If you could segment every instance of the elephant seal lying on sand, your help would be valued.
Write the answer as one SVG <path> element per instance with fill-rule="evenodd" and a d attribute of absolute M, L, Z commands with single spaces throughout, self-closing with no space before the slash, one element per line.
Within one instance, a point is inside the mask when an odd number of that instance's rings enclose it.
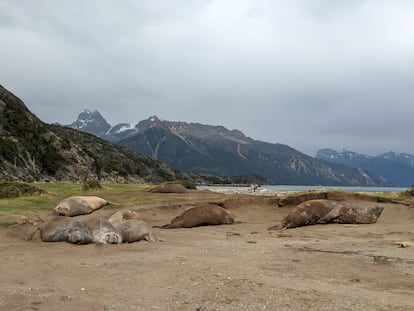
<path fill-rule="evenodd" d="M 187 191 L 187 190 L 183 185 L 179 184 L 162 184 L 150 190 L 150 192 L 155 193 L 186 193 Z"/>
<path fill-rule="evenodd" d="M 379 217 L 383 210 L 383 207 L 377 206 L 364 207 L 358 206 L 353 206 L 348 203 L 329 200 L 309 200 L 298 205 L 291 210 L 281 223 L 269 228 L 269 230 L 283 230 L 308 225 L 332 223 L 365 224 L 375 223 Z"/>
<path fill-rule="evenodd" d="M 319 220 L 318 224 L 336 223 L 345 224 L 368 224 L 375 223 L 381 214 L 384 208 L 380 206 L 353 206 L 348 203 L 343 203 L 336 206 L 326 215 Z"/>
<path fill-rule="evenodd" d="M 107 221 L 121 234 L 123 242 L 129 243 L 138 241 L 143 240 L 154 242 L 158 241 L 158 239 L 152 231 L 150 227 L 143 221 L 137 212 L 129 210 L 123 210 L 125 211 L 120 211 L 111 216 Z"/>
<path fill-rule="evenodd" d="M 86 226 L 91 233 L 93 238 L 93 243 L 98 243 L 119 244 L 123 242 L 122 236 L 106 219 L 99 217 L 93 218 L 82 221 L 82 224 Z"/>
<path fill-rule="evenodd" d="M 96 210 L 111 203 L 106 200 L 95 196 L 73 196 L 65 199 L 58 203 L 54 210 L 58 215 L 63 216 L 72 216 L 83 215 L 91 213 Z"/>
<path fill-rule="evenodd" d="M 60 217 L 47 223 L 41 228 L 40 235 L 43 242 L 57 242 L 64 241 L 76 244 L 105 243 L 117 244 L 122 243 L 122 237 L 120 233 L 115 230 L 109 222 L 102 218 L 93 218 L 81 222 L 65 217 Z"/>
<path fill-rule="evenodd" d="M 177 228 L 189 228 L 197 226 L 208 225 L 233 224 L 235 219 L 234 215 L 233 215 L 222 207 L 214 204 L 200 204 L 193 207 L 189 208 L 185 210 L 179 215 L 174 218 L 171 223 L 160 227 L 166 229 Z"/>
<path fill-rule="evenodd" d="M 76 244 L 87 244 L 92 243 L 93 239 L 92 235 L 86 226 L 80 222 L 64 217 L 60 217 L 56 219 L 51 221 L 50 221 L 43 226 L 40 230 L 40 236 L 43 242 L 57 242 L 64 241 Z"/>

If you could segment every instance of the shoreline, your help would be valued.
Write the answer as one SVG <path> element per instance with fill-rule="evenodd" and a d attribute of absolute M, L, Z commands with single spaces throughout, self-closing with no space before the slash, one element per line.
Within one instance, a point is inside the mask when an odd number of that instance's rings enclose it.
<path fill-rule="evenodd" d="M 225 194 L 243 194 L 259 196 L 282 196 L 300 192 L 336 191 L 359 193 L 369 193 L 373 194 L 384 193 L 400 193 L 406 191 L 408 188 L 398 187 L 361 187 L 339 186 L 313 186 L 279 185 L 264 185 L 256 187 L 252 185 L 201 185 L 197 186 L 197 190 L 208 190 L 214 192 Z"/>

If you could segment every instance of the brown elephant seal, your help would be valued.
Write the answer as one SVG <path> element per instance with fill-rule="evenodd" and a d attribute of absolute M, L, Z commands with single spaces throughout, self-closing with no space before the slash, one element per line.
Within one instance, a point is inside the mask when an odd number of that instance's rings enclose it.
<path fill-rule="evenodd" d="M 187 191 L 187 190 L 183 185 L 179 184 L 161 184 L 150 190 L 150 192 L 155 193 L 186 193 Z"/>
<path fill-rule="evenodd" d="M 318 221 L 318 224 L 336 223 L 343 224 L 368 224 L 375 223 L 380 216 L 384 208 L 380 206 L 354 206 L 348 203 L 342 203 L 333 207 L 332 210 Z"/>
<path fill-rule="evenodd" d="M 78 221 L 68 218 L 64 217 L 60 217 L 46 223 L 40 230 L 40 236 L 43 242 L 59 242 L 64 241 L 76 244 L 88 244 L 93 242 L 93 238 L 91 233 L 85 225 Z"/>
<path fill-rule="evenodd" d="M 54 210 L 58 215 L 63 216 L 68 216 L 72 217 L 73 216 L 89 214 L 98 209 L 111 203 L 106 200 L 96 196 L 73 196 L 65 199 L 58 203 Z"/>
<path fill-rule="evenodd" d="M 288 215 L 284 218 L 280 224 L 274 226 L 269 228 L 269 230 L 276 230 L 283 229 L 281 230 L 292 228 L 309 225 L 317 224 L 320 219 L 328 213 L 332 209 L 332 205 L 337 203 L 327 200 L 309 200 L 298 205 L 289 211 Z"/>
<path fill-rule="evenodd" d="M 123 242 L 130 243 L 139 241 L 144 240 L 152 242 L 158 241 L 158 239 L 152 231 L 152 230 L 141 218 L 137 212 L 129 210 L 123 210 L 125 211 L 120 211 L 111 216 L 107 221 L 121 234 Z"/>
<path fill-rule="evenodd" d="M 331 223 L 354 224 L 364 224 L 376 222 L 384 207 L 377 206 L 365 207 L 353 206 L 348 203 L 322 199 L 320 200 L 310 200 L 302 203 L 294 207 L 282 221 L 280 224 L 270 227 L 269 230 L 283 230 L 303 226 L 310 225 Z"/>
<path fill-rule="evenodd" d="M 82 221 L 82 224 L 87 227 L 87 228 L 91 234 L 93 239 L 93 243 L 99 243 L 118 244 L 122 243 L 122 236 L 107 220 L 100 217 L 95 217 L 97 218 L 92 218 Z"/>
<path fill-rule="evenodd" d="M 189 228 L 197 226 L 210 225 L 233 224 L 235 219 L 234 215 L 229 212 L 224 208 L 218 205 L 212 204 L 200 204 L 193 207 L 189 208 L 185 210 L 179 215 L 172 219 L 171 223 L 160 227 L 166 229 L 177 228 Z"/>

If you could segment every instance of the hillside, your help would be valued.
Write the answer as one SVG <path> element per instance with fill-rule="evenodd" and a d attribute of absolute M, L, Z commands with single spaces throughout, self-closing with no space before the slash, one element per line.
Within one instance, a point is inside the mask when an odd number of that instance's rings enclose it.
<path fill-rule="evenodd" d="M 359 185 L 370 186 L 387 184 L 380 177 L 365 172 L 347 168 L 337 165 L 329 165 L 299 152 L 291 147 L 280 144 L 272 144 L 253 140 L 244 136 L 241 132 L 228 130 L 224 128 L 194 124 L 174 124 L 166 122 L 162 125 L 151 127 L 133 136 L 119 142 L 119 144 L 153 157 L 162 161 L 181 171 L 225 176 L 226 175 L 257 174 L 269 179 L 275 184 L 331 185 Z"/>
<path fill-rule="evenodd" d="M 316 155 L 316 158 L 337 164 L 352 168 L 360 168 L 383 176 L 395 186 L 404 187 L 409 187 L 414 184 L 414 156 L 406 153 L 399 153 L 389 152 L 376 156 L 370 156 L 350 151 L 345 150 L 341 152 L 326 148 L 318 151 Z"/>
<path fill-rule="evenodd" d="M 325 185 L 374 186 L 382 186 L 389 185 L 385 179 L 375 174 L 372 174 L 360 169 L 352 169 L 342 166 L 321 161 L 306 155 L 286 145 L 268 143 L 251 139 L 238 130 L 229 130 L 222 126 L 214 126 L 194 123 L 163 121 L 154 116 L 133 125 L 127 124 L 112 126 L 101 137 L 133 150 L 162 161 L 178 170 L 185 172 L 223 176 L 229 176 L 255 174 L 262 176 L 274 184 Z M 96 121 L 92 114 L 99 114 L 96 111 L 87 115 L 85 120 L 80 124 L 102 124 L 102 115 Z M 99 136 L 99 131 L 89 127 L 89 131 Z M 85 119 L 86 115 L 80 116 Z"/>
<path fill-rule="evenodd" d="M 103 140 L 91 135 L 71 129 L 44 123 L 31 113 L 20 99 L 0 85 L 0 180 L 39 181 L 62 181 L 79 182 L 86 178 L 94 178 L 109 182 L 123 182 L 134 181 L 138 182 L 161 181 L 184 177 L 159 161 L 154 160 Z"/>

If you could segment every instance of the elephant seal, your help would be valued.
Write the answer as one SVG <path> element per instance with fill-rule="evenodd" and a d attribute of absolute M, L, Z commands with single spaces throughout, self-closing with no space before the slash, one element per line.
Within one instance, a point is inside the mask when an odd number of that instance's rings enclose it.
<path fill-rule="evenodd" d="M 65 199 L 58 203 L 54 210 L 59 216 L 68 216 L 72 217 L 73 216 L 89 214 L 98 209 L 111 203 L 102 198 L 94 196 L 73 196 Z"/>
<path fill-rule="evenodd" d="M 318 224 L 336 223 L 345 224 L 368 224 L 375 223 L 380 216 L 384 208 L 380 206 L 353 206 L 348 203 L 343 203 L 333 207 L 332 210 L 318 221 Z"/>
<path fill-rule="evenodd" d="M 187 190 L 183 185 L 179 184 L 162 184 L 150 190 L 150 192 L 155 193 L 186 193 L 187 191 Z"/>
<path fill-rule="evenodd" d="M 129 210 L 123 210 L 125 211 L 120 211 L 111 216 L 107 221 L 121 234 L 123 242 L 131 243 L 143 240 L 154 242 L 158 241 L 158 239 L 152 231 L 150 227 L 143 221 L 137 212 Z"/>
<path fill-rule="evenodd" d="M 100 217 L 91 218 L 81 222 L 88 229 L 91 234 L 93 239 L 93 243 L 99 243 L 118 244 L 122 243 L 122 236 L 107 220 Z"/>
<path fill-rule="evenodd" d="M 213 204 L 200 204 L 193 207 L 189 208 L 185 210 L 179 215 L 172 219 L 171 223 L 160 227 L 166 229 L 177 228 L 189 228 L 197 226 L 210 225 L 233 224 L 235 219 L 234 215 L 229 212 L 221 206 Z"/>
<path fill-rule="evenodd" d="M 332 205 L 335 204 L 333 201 L 325 200 L 310 200 L 302 203 L 294 207 L 282 221 L 282 223 L 269 228 L 269 230 L 277 230 L 282 229 L 282 230 L 301 226 L 312 225 L 317 224 L 320 219 L 327 214 L 332 209 Z"/>
<path fill-rule="evenodd" d="M 282 221 L 280 224 L 268 228 L 268 230 L 282 230 L 309 225 L 333 223 L 350 224 L 362 224 L 375 223 L 382 211 L 384 207 L 376 206 L 367 207 L 353 206 L 348 203 L 322 199 L 320 200 L 310 200 L 302 203 L 294 207 Z"/>
<path fill-rule="evenodd" d="M 93 242 L 93 238 L 91 233 L 85 225 L 78 221 L 64 217 L 60 217 L 48 222 L 40 229 L 40 236 L 43 242 L 57 242 L 64 241 L 76 244 L 88 244 Z"/>

